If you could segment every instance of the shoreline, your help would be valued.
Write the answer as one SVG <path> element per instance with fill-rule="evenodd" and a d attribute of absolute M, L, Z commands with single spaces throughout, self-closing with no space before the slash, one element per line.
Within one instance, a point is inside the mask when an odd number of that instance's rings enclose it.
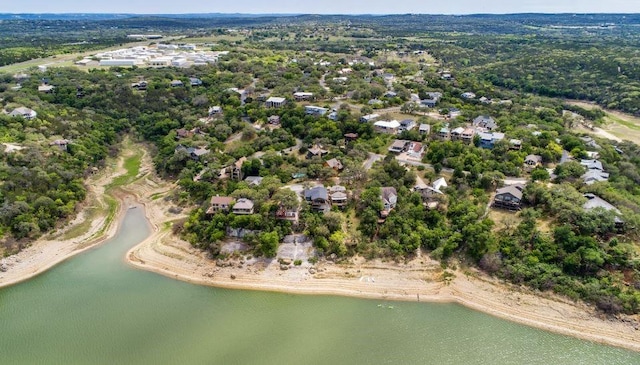
<path fill-rule="evenodd" d="M 584 304 L 572 302 L 565 298 L 545 293 L 536 293 L 526 288 L 502 282 L 472 269 L 456 269 L 453 278 L 445 280 L 439 263 L 424 255 L 405 263 L 384 262 L 380 260 L 367 261 L 357 257 L 344 264 L 322 261 L 312 266 L 307 262 L 282 270 L 277 260 L 251 259 L 226 262 L 220 267 L 204 253 L 171 235 L 170 223 L 187 215 L 168 213 L 168 204 L 156 197 L 174 189 L 174 184 L 166 183 L 150 173 L 144 174 L 124 189 L 116 190 L 112 193 L 119 207 L 110 223 L 105 216 L 95 217 L 91 226 L 83 235 L 67 240 L 39 239 L 16 256 L 22 258 L 5 272 L 0 272 L 0 288 L 16 284 L 38 275 L 73 256 L 99 245 L 115 234 L 129 206 L 134 205 L 142 208 L 152 233 L 145 240 L 129 250 L 123 259 L 134 268 L 154 272 L 170 278 L 196 284 L 230 289 L 255 290 L 307 295 L 334 295 L 376 300 L 453 303 L 503 319 L 560 334 L 640 352 L 640 316 L 620 316 L 613 320 Z M 95 200 L 104 193 L 104 188 L 122 170 L 122 155 L 114 171 L 100 175 L 93 183 L 91 191 Z M 152 171 L 150 157 L 146 152 L 142 158 L 140 171 Z M 84 222 L 86 218 L 81 212 L 65 230 Z"/>

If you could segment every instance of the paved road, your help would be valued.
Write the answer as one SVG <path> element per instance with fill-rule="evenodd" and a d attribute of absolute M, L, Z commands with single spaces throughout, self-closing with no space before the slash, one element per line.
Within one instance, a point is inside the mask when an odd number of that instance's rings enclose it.
<path fill-rule="evenodd" d="M 369 157 L 368 158 L 363 164 L 363 168 L 366 170 L 370 170 L 375 162 L 384 159 L 385 155 L 377 154 L 373 153 L 369 153 Z"/>

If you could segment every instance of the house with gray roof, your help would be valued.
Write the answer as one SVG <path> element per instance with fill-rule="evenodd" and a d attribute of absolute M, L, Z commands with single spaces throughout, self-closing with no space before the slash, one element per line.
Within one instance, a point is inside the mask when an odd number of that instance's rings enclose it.
<path fill-rule="evenodd" d="M 475 128 L 480 129 L 491 131 L 495 129 L 497 129 L 498 126 L 495 120 L 490 116 L 484 115 L 480 115 L 474 119 L 472 123 Z"/>
<path fill-rule="evenodd" d="M 308 189 L 304 191 L 304 197 L 306 201 L 310 204 L 312 210 L 316 211 L 325 212 L 329 211 L 331 208 L 331 204 L 327 190 L 324 186 L 320 185 L 315 187 Z"/>
<path fill-rule="evenodd" d="M 233 205 L 232 212 L 237 215 L 249 215 L 254 213 L 254 203 L 251 199 L 242 198 L 237 200 L 237 202 Z"/>
<path fill-rule="evenodd" d="M 21 117 L 25 119 L 30 120 L 36 118 L 37 114 L 34 110 L 24 107 L 18 107 L 9 113 L 10 116 L 15 117 Z"/>
<path fill-rule="evenodd" d="M 592 193 L 587 193 L 583 195 L 588 200 L 582 205 L 583 209 L 587 211 L 599 208 L 607 211 L 611 211 L 615 213 L 614 222 L 617 229 L 621 229 L 624 228 L 624 222 L 619 216 L 622 214 L 619 209 L 614 206 L 610 203 L 596 195 Z"/>
<path fill-rule="evenodd" d="M 383 205 L 383 209 L 380 213 L 381 218 L 386 218 L 390 212 L 392 210 L 396 207 L 398 195 L 396 189 L 393 187 L 381 187 L 381 200 Z"/>
<path fill-rule="evenodd" d="M 521 209 L 522 200 L 523 196 L 524 185 L 518 184 L 516 185 L 510 185 L 497 189 L 493 204 L 492 205 L 493 207 L 515 211 Z"/>

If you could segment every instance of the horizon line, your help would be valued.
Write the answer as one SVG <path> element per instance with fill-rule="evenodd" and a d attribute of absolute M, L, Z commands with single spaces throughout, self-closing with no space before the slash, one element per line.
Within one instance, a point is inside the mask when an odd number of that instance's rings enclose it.
<path fill-rule="evenodd" d="M 288 16 L 311 15 L 323 15 L 334 16 L 338 15 L 347 16 L 364 16 L 371 15 L 375 16 L 398 15 L 453 15 L 458 16 L 481 15 L 640 15 L 640 12 L 520 12 L 490 13 L 423 13 L 419 12 L 383 13 L 300 13 L 274 12 L 270 13 L 266 12 L 249 13 L 237 12 L 209 12 L 159 13 L 120 12 L 92 12 L 0 12 L 0 14 L 13 15 L 99 15 L 97 14 L 106 15 L 206 15 L 210 14 L 229 15 L 273 15 Z"/>

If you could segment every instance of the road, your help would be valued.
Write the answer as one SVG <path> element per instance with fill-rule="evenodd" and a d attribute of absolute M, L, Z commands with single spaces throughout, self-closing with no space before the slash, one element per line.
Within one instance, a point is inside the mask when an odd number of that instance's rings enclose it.
<path fill-rule="evenodd" d="M 363 166 L 364 170 L 370 170 L 375 162 L 384 159 L 385 155 L 378 154 L 372 153 L 370 151 L 368 159 L 364 161 Z"/>

